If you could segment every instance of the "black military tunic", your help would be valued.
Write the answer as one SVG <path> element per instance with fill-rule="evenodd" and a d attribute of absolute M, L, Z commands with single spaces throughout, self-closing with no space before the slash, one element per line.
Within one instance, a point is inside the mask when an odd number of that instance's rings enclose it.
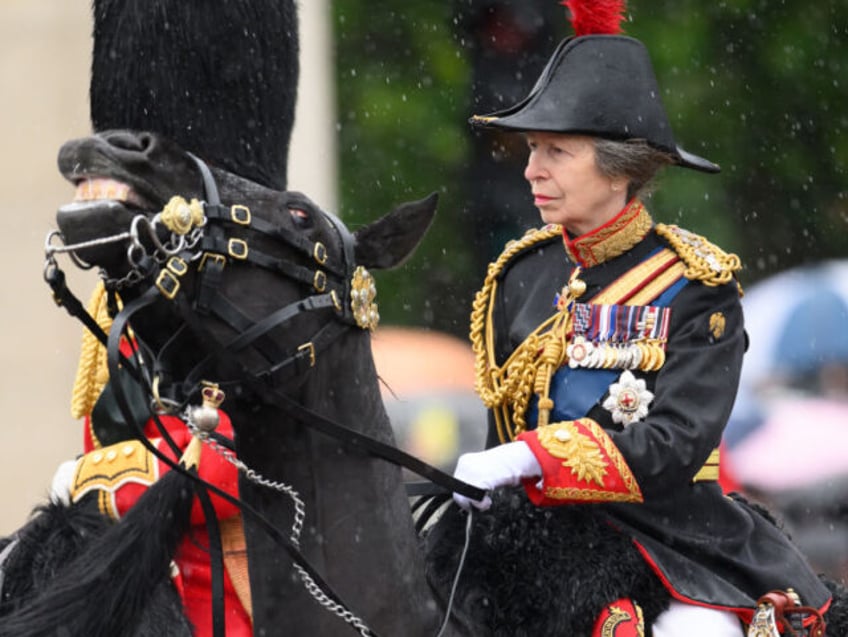
<path fill-rule="evenodd" d="M 731 610 L 749 622 L 758 598 L 769 590 L 793 588 L 804 604 L 823 610 L 831 598 L 801 554 L 773 524 L 744 503 L 725 496 L 716 480 L 715 453 L 735 398 L 746 341 L 738 286 L 730 271 L 733 258 L 698 236 L 671 226 L 654 226 L 643 207 L 636 201 L 600 232 L 577 238 L 562 237 L 555 226 L 527 237 L 496 264 L 477 300 L 477 318 L 484 323 L 474 344 L 479 356 L 484 348 L 491 368 L 500 369 L 502 385 L 521 372 L 513 355 L 540 325 L 567 305 L 572 316 L 580 305 L 590 320 L 567 325 L 565 346 L 573 344 L 579 330 L 598 351 L 606 338 L 615 352 L 577 365 L 566 356 L 548 391 L 553 407 L 546 423 L 536 427 L 539 398 L 535 389 L 528 402 L 526 428 L 515 424 L 516 399 L 490 397 L 489 406 L 507 416 L 491 420 L 489 447 L 517 436 L 529 443 L 544 470 L 543 485 L 526 483 L 526 491 L 537 504 L 591 506 L 635 541 L 642 554 L 676 599 Z M 662 342 L 662 357 L 649 364 L 634 361 L 636 321 L 614 317 L 619 304 L 594 309 L 591 300 L 612 286 L 638 288 L 659 275 L 643 264 L 661 255 L 670 256 L 683 276 L 658 288 L 658 298 L 650 302 L 667 308 L 665 332 L 656 334 Z M 629 399 L 642 402 L 642 411 L 629 410 L 630 403 L 610 394 L 629 387 Z M 585 282 L 573 294 L 567 299 L 570 278 Z M 498 389 L 484 380 L 484 389 Z M 591 323 L 606 323 L 601 330 Z"/>

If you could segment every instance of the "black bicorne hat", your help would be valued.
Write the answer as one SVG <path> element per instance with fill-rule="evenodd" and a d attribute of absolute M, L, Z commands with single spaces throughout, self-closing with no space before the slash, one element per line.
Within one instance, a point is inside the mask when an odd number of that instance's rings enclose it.
<path fill-rule="evenodd" d="M 713 173 L 720 170 L 716 164 L 683 150 L 675 141 L 646 47 L 636 39 L 619 35 L 587 35 L 565 39 L 557 48 L 528 96 L 513 107 L 483 116 L 474 116 L 469 120 L 473 125 L 513 131 L 538 131 L 581 134 L 614 140 L 643 139 L 650 145 L 670 154 L 680 166 Z"/>

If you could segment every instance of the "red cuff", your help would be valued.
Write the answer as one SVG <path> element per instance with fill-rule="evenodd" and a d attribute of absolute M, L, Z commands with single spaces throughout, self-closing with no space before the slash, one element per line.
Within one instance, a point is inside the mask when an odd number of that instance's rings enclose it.
<path fill-rule="evenodd" d="M 571 421 L 564 421 L 545 426 L 520 434 L 517 438 L 526 442 L 542 467 L 543 477 L 541 489 L 537 487 L 538 480 L 525 480 L 524 485 L 529 498 L 537 505 L 554 505 L 583 502 L 643 502 L 641 490 L 624 458 L 612 440 L 598 423 L 588 418 Z"/>

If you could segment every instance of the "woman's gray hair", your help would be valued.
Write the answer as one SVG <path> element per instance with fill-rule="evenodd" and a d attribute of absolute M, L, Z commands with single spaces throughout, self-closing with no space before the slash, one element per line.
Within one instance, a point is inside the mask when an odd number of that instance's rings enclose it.
<path fill-rule="evenodd" d="M 652 180 L 661 168 L 674 163 L 674 159 L 670 154 L 651 147 L 644 139 L 632 139 L 624 141 L 616 141 L 600 138 L 594 138 L 597 167 L 602 174 L 610 178 L 624 177 L 628 180 L 627 195 L 628 201 L 637 195 L 646 196 L 650 192 Z"/>

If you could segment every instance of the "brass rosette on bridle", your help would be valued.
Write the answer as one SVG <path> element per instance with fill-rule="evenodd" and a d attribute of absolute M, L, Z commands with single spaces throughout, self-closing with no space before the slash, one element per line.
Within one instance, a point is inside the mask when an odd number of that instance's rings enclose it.
<path fill-rule="evenodd" d="M 357 266 L 353 274 L 351 282 L 351 307 L 355 321 L 360 328 L 373 331 L 379 323 L 379 314 L 377 305 L 374 301 L 377 291 L 373 276 L 363 266 Z"/>
<path fill-rule="evenodd" d="M 194 198 L 189 202 L 180 196 L 173 196 L 165 206 L 160 214 L 160 218 L 163 224 L 172 232 L 178 235 L 186 235 L 195 227 L 203 226 L 205 222 L 205 217 L 202 204 L 198 200 Z"/>

